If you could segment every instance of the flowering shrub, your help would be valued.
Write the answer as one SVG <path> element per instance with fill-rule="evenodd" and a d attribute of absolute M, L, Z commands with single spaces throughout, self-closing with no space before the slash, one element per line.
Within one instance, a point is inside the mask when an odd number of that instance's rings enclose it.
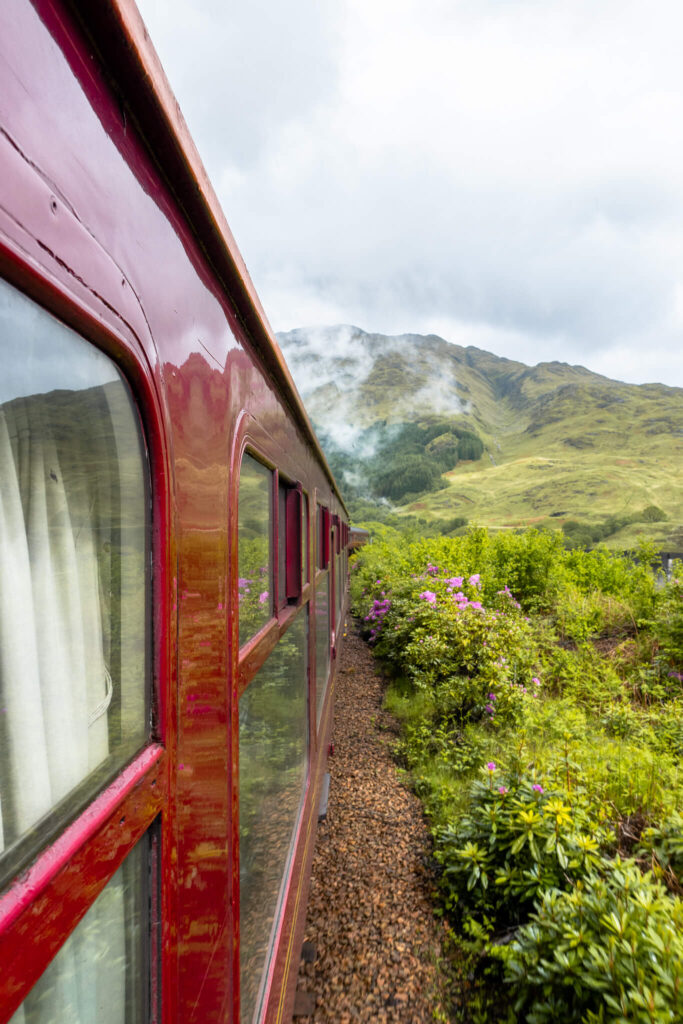
<path fill-rule="evenodd" d="M 541 686 L 535 663 L 530 628 L 516 600 L 505 586 L 494 592 L 486 606 L 482 598 L 483 578 L 480 573 L 455 576 L 430 561 L 422 573 L 413 573 L 392 583 L 391 579 L 375 580 L 370 593 L 361 594 L 358 604 L 367 609 L 363 619 L 369 640 L 375 644 L 377 652 L 399 672 L 412 680 L 415 687 L 436 687 L 449 680 L 448 715 L 457 717 L 461 724 L 466 718 L 484 719 L 496 725 L 522 719 L 525 699 L 538 696 Z M 379 586 L 384 588 L 374 597 Z"/>
<path fill-rule="evenodd" d="M 605 551 L 564 551 L 559 538 L 537 532 L 493 535 L 472 528 L 466 536 L 412 543 L 374 543 L 362 553 L 353 572 L 352 597 L 368 637 L 393 676 L 388 703 L 404 725 L 399 748 L 433 825 L 444 907 L 461 928 L 460 949 L 480 959 L 487 981 L 471 999 L 472 1020 L 585 1023 L 682 1021 L 679 986 L 681 904 L 643 872 L 648 867 L 676 894 L 683 886 L 683 773 L 683 572 L 657 588 L 645 547 L 639 564 Z M 490 982 L 504 963 L 507 988 Z M 638 861 L 621 861 L 617 855 L 633 852 Z M 476 1016 L 486 1002 L 492 1016 Z M 505 990 L 517 1001 L 507 1008 Z"/>

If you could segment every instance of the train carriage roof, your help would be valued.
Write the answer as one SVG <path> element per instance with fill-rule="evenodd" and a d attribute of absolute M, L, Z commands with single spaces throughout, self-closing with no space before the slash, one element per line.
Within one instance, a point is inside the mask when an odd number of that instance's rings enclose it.
<path fill-rule="evenodd" d="M 264 367 L 284 396 L 295 420 L 314 449 L 339 500 L 345 506 L 329 466 L 216 195 L 136 4 L 131 0 L 107 0 L 93 4 L 91 0 L 66 0 L 94 47 L 127 116 L 136 126 L 235 310 L 247 336 Z"/>

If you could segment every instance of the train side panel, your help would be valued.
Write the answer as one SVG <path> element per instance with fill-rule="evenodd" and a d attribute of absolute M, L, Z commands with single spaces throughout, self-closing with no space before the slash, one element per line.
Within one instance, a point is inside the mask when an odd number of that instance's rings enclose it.
<path fill-rule="evenodd" d="M 211 205 L 204 203 L 204 220 L 188 214 L 190 179 L 169 176 L 159 151 L 134 117 L 133 80 L 117 81 L 75 5 L 39 0 L 7 0 L 0 13 L 0 275 L 12 290 L 103 352 L 119 368 L 131 390 L 144 440 L 150 499 L 148 664 L 149 720 L 146 741 L 132 760 L 73 810 L 65 825 L 36 827 L 40 852 L 30 857 L 0 895 L 0 1021 L 9 1020 L 128 855 L 144 839 L 148 868 L 149 939 L 145 941 L 148 1020 L 238 1022 L 250 965 L 240 967 L 240 866 L 245 890 L 245 857 L 240 865 L 240 741 L 258 763 L 258 745 L 239 711 L 252 704 L 251 719 L 297 730 L 267 673 L 290 652 L 281 679 L 301 663 L 307 685 L 303 707 L 305 746 L 299 802 L 274 839 L 283 850 L 282 885 L 254 961 L 253 1019 L 281 1022 L 290 1016 L 330 722 L 338 635 L 344 612 L 345 561 L 341 539 L 345 510 L 293 391 L 232 247 L 221 226 L 204 235 Z M 246 640 L 240 636 L 243 519 L 239 509 L 248 499 L 245 467 L 254 462 L 270 490 L 268 573 L 263 622 Z M 293 543 L 285 527 L 288 507 L 300 509 L 304 572 L 298 592 L 289 597 Z M 128 4 L 110 4 L 113 22 L 140 25 Z M 318 550 L 320 518 L 328 523 L 328 562 Z M 256 700 L 258 686 L 272 703 Z M 238 269 L 230 278 L 220 261 Z"/>

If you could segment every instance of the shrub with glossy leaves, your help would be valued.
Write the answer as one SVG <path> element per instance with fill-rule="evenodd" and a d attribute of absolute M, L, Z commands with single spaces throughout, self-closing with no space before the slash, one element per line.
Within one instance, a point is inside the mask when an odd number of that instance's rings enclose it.
<path fill-rule="evenodd" d="M 493 761 L 481 769 L 485 780 L 472 783 L 468 810 L 456 821 L 436 830 L 436 856 L 443 868 L 443 888 L 447 908 L 461 916 L 474 915 L 475 919 L 485 915 L 499 927 L 519 923 L 525 919 L 535 899 L 540 898 L 548 888 L 565 889 L 599 863 L 601 847 L 607 846 L 610 837 L 583 794 L 569 791 L 550 780 L 543 783 L 529 776 L 500 772 Z"/>
<path fill-rule="evenodd" d="M 536 912 L 508 946 L 495 947 L 491 952 L 505 964 L 505 981 L 513 987 L 517 1019 L 533 1024 L 627 1024 L 659 1024 L 683 1021 L 683 905 L 648 874 L 643 875 L 635 862 L 615 860 L 590 873 L 569 891 L 549 890 L 544 894 Z"/>
<path fill-rule="evenodd" d="M 651 826 L 643 831 L 638 851 L 650 864 L 655 875 L 680 892 L 683 885 L 683 816 L 678 812 L 672 812 L 663 821 Z"/>

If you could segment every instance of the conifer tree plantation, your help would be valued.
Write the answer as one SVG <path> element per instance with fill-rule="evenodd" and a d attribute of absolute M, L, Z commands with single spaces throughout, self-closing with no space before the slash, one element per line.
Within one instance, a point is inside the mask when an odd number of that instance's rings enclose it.
<path fill-rule="evenodd" d="M 402 722 L 397 754 L 423 804 L 432 828 L 437 869 L 437 912 L 446 916 L 452 936 L 452 971 L 460 977 L 464 1005 L 452 1017 L 461 1021 L 599 1024 L 673 1022 L 683 1020 L 683 775 L 683 567 L 679 562 L 668 581 L 651 566 L 654 553 L 643 544 L 635 560 L 606 550 L 566 550 L 558 534 L 533 530 L 495 535 L 475 527 L 462 536 L 408 542 L 388 528 L 352 562 L 352 602 L 368 640 L 390 674 L 386 706 Z"/>

